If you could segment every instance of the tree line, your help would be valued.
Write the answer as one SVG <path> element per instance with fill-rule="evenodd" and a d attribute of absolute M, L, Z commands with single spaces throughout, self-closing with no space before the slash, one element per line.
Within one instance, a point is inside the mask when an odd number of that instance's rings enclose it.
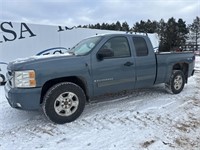
<path fill-rule="evenodd" d="M 96 29 L 110 30 L 121 31 L 132 32 L 153 33 L 157 33 L 159 37 L 160 41 L 159 47 L 159 51 L 174 51 L 179 49 L 180 50 L 188 48 L 190 48 L 190 50 L 196 50 L 200 49 L 200 44 L 199 46 L 198 41 L 200 38 L 200 20 L 199 16 L 194 19 L 192 24 L 187 25 L 185 21 L 184 20 L 180 18 L 177 20 L 172 17 L 165 21 L 162 19 L 159 21 L 153 21 L 149 20 L 145 21 L 141 20 L 140 22 L 136 22 L 131 28 L 126 21 L 121 23 L 122 22 L 118 21 L 115 23 L 104 23 L 100 24 L 100 23 L 95 24 L 83 25 L 84 26 L 79 25 L 78 27 Z"/>

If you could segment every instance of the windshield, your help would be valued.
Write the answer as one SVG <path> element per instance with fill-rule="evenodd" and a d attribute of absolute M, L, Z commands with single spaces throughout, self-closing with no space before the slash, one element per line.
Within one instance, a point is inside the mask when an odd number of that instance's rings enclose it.
<path fill-rule="evenodd" d="M 84 55 L 91 51 L 97 44 L 100 40 L 102 38 L 99 36 L 97 37 L 93 37 L 86 39 L 83 40 L 73 47 L 72 49 L 67 52 L 72 53 L 75 55 Z"/>

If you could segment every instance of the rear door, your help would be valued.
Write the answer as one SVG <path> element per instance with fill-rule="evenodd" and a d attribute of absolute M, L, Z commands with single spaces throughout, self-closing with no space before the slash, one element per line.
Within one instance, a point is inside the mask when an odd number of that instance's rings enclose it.
<path fill-rule="evenodd" d="M 98 50 L 103 49 L 108 49 L 114 52 L 114 56 L 105 58 L 102 60 L 100 60 L 96 57 L 92 57 L 92 74 L 94 83 L 93 86 L 94 92 L 94 96 L 102 95 L 103 94 L 116 92 L 123 91 L 130 89 L 133 89 L 135 84 L 135 63 L 133 57 L 132 57 L 128 40 L 129 39 L 125 36 L 120 36 L 116 37 L 116 36 L 110 38 L 106 40 L 102 47 Z"/>
<path fill-rule="evenodd" d="M 146 87 L 151 86 L 153 85 L 156 78 L 156 60 L 152 45 L 148 39 L 143 37 L 139 37 L 133 36 L 132 39 L 133 45 L 134 43 L 133 49 L 134 47 L 135 56 L 136 68 L 135 66 L 136 72 L 136 83 L 135 88 Z"/>

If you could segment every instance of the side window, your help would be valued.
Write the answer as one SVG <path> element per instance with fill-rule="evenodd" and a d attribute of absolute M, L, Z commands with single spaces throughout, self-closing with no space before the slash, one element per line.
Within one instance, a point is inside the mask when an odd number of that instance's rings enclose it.
<path fill-rule="evenodd" d="M 113 51 L 114 55 L 112 58 L 115 57 L 113 58 L 122 57 L 128 57 L 132 54 L 130 54 L 130 50 L 128 42 L 126 38 L 127 37 L 115 37 L 110 39 L 100 48 L 103 49 L 111 49 L 109 50 Z"/>
<path fill-rule="evenodd" d="M 136 51 L 136 55 L 139 56 L 147 56 L 148 54 L 148 48 L 145 40 L 141 37 L 133 37 L 133 42 L 135 46 Z"/>

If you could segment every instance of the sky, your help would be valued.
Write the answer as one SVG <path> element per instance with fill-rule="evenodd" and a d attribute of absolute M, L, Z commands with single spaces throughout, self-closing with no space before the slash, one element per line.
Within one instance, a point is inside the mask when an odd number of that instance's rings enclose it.
<path fill-rule="evenodd" d="M 93 24 L 100 23 L 116 23 L 117 21 L 124 22 L 126 21 L 129 25 L 131 27 L 137 22 L 141 20 L 147 21 L 147 19 L 159 21 L 162 17 L 166 22 L 169 18 L 173 17 L 176 19 L 182 18 L 187 24 L 191 24 L 196 17 L 196 16 L 200 16 L 200 0 L 0 0 L 0 20 L 5 21 L 11 21 L 31 23 L 42 24 L 62 25 L 69 26 L 73 26 Z"/>

